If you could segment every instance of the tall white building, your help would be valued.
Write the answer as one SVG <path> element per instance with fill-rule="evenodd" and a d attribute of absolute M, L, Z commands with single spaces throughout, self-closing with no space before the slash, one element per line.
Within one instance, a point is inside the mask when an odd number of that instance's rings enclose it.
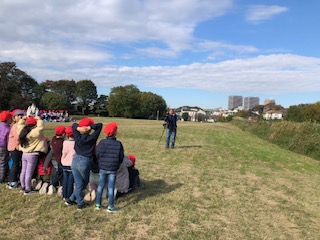
<path fill-rule="evenodd" d="M 247 110 L 251 109 L 256 106 L 260 104 L 260 101 L 259 97 L 245 97 L 244 100 L 244 109 Z"/>
<path fill-rule="evenodd" d="M 235 108 L 243 106 L 243 97 L 241 96 L 229 96 L 228 99 L 228 109 L 231 110 L 235 109 Z"/>

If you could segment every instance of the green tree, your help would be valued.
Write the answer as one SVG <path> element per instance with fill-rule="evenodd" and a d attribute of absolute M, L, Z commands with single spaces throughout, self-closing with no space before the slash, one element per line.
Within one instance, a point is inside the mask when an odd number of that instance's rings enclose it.
<path fill-rule="evenodd" d="M 47 108 L 50 109 L 66 109 L 67 107 L 68 106 L 66 97 L 61 94 L 54 92 L 48 92 L 44 94 L 42 98 L 42 101 Z"/>
<path fill-rule="evenodd" d="M 51 85 L 51 91 L 53 91 L 61 94 L 65 96 L 69 102 L 71 102 L 75 100 L 76 86 L 76 82 L 73 80 L 57 80 L 59 81 L 54 81 Z"/>
<path fill-rule="evenodd" d="M 189 117 L 189 114 L 187 112 L 183 112 L 182 114 L 182 118 L 184 121 L 188 121 Z"/>
<path fill-rule="evenodd" d="M 139 117 L 140 111 L 141 102 L 140 97 L 140 90 L 134 85 L 128 85 L 126 86 L 121 86 L 112 88 L 109 97 L 108 105 L 107 109 L 109 113 L 110 116 L 119 116 L 131 118 L 135 118 Z"/>
<path fill-rule="evenodd" d="M 158 110 L 160 116 L 164 116 L 166 112 L 167 105 L 164 99 L 160 96 L 151 92 L 141 92 L 140 97 L 141 104 L 140 107 L 140 115 L 139 117 L 143 118 L 152 119 L 156 119 Z"/>
<path fill-rule="evenodd" d="M 234 116 L 245 118 L 247 118 L 249 115 L 248 111 L 242 110 L 239 111 L 234 114 Z"/>
<path fill-rule="evenodd" d="M 303 105 L 298 105 L 300 106 L 294 105 L 289 107 L 286 116 L 286 118 L 288 121 L 301 122 L 305 121 L 305 117 L 303 111 Z"/>
<path fill-rule="evenodd" d="M 304 119 L 307 121 L 313 121 L 320 122 L 320 106 L 316 104 L 307 104 L 302 107 L 302 111 L 304 116 Z"/>
<path fill-rule="evenodd" d="M 12 107 L 20 107 L 26 103 L 26 97 L 29 97 L 29 94 L 31 94 L 30 89 L 32 89 L 31 85 L 36 84 L 36 82 L 34 79 L 18 68 L 14 62 L 0 62 L 0 108 L 4 109 L 8 109 Z"/>
<path fill-rule="evenodd" d="M 81 80 L 76 83 L 76 88 L 75 95 L 78 99 L 83 108 L 88 106 L 88 104 L 97 99 L 97 90 L 95 84 L 90 80 Z"/>

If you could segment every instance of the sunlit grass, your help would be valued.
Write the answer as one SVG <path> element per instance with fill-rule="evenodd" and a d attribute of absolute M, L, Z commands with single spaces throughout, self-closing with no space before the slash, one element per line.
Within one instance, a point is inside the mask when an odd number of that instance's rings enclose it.
<path fill-rule="evenodd" d="M 104 118 L 95 118 L 96 122 L 100 121 L 104 123 L 115 121 L 119 123 L 118 140 L 123 142 L 126 154 L 133 154 L 137 156 L 137 163 L 145 188 L 139 189 L 135 192 L 117 200 L 116 205 L 121 210 L 112 216 L 104 211 L 96 212 L 92 206 L 79 213 L 74 207 L 66 207 L 58 197 L 37 195 L 31 196 L 22 196 L 17 190 L 9 190 L 0 185 L 0 235 L 4 239 L 318 239 L 319 234 L 320 212 L 319 162 L 280 148 L 249 133 L 244 132 L 229 124 L 179 123 L 176 150 L 164 149 L 164 135 L 159 146 L 157 146 L 163 130 L 161 122 L 154 121 Z M 51 138 L 57 123 L 47 123 L 46 135 Z M 102 132 L 100 139 L 104 137 Z"/>

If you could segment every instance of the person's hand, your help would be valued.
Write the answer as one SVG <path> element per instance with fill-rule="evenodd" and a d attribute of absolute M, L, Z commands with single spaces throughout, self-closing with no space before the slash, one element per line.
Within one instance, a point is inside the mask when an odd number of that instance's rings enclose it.
<path fill-rule="evenodd" d="M 29 117 L 26 116 L 23 116 L 22 119 L 25 120 Z"/>

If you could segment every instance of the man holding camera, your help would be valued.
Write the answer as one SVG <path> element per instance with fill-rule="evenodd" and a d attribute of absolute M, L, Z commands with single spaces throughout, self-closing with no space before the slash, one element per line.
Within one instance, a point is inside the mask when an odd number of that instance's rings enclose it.
<path fill-rule="evenodd" d="M 177 125 L 177 116 L 175 113 L 174 109 L 170 109 L 168 114 L 164 119 L 165 123 L 166 124 L 162 125 L 168 129 L 166 139 L 166 148 L 169 148 L 170 142 L 170 137 L 171 139 L 171 148 L 174 148 L 175 144 L 176 135 Z"/>

